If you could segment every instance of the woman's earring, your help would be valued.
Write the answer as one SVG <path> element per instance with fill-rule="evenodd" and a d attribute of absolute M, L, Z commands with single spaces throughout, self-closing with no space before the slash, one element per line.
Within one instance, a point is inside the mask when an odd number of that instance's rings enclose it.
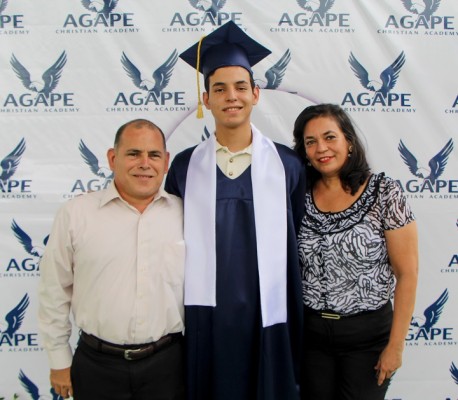
<path fill-rule="evenodd" d="M 348 158 L 351 158 L 353 149 L 352 145 L 350 145 L 348 149 Z"/>

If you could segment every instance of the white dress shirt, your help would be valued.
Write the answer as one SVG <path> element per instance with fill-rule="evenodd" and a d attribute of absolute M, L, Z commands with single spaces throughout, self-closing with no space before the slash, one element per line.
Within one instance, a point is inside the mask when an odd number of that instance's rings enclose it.
<path fill-rule="evenodd" d="M 250 166 L 252 158 L 252 143 L 244 149 L 234 153 L 229 150 L 228 147 L 222 145 L 216 140 L 216 161 L 218 166 L 225 176 L 231 179 L 235 179 L 238 177 Z"/>
<path fill-rule="evenodd" d="M 72 352 L 68 342 L 71 333 L 70 308 L 78 328 L 108 342 L 119 344 L 140 344 L 156 341 L 166 334 L 183 331 L 184 314 L 183 299 L 183 285 L 185 248 L 183 238 L 183 217 L 181 200 L 161 190 L 150 205 L 142 213 L 121 199 L 113 183 L 105 190 L 83 195 L 69 201 L 58 211 L 46 249 L 40 265 L 41 274 L 40 289 L 39 325 L 43 344 L 48 353 L 51 369 L 61 369 L 71 366 Z"/>

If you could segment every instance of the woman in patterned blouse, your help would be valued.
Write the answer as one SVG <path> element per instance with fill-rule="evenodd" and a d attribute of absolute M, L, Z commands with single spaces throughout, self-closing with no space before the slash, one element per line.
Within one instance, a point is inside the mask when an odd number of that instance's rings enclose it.
<path fill-rule="evenodd" d="M 382 173 L 376 174 L 370 171 L 363 147 L 347 114 L 338 105 L 323 104 L 305 108 L 296 120 L 294 128 L 295 150 L 306 162 L 308 188 L 305 199 L 305 215 L 298 235 L 299 251 L 302 268 L 305 327 L 302 390 L 303 399 L 318 400 L 383 400 L 392 376 L 401 365 L 404 344 L 414 308 L 418 268 L 417 229 L 414 216 L 398 184 Z"/>

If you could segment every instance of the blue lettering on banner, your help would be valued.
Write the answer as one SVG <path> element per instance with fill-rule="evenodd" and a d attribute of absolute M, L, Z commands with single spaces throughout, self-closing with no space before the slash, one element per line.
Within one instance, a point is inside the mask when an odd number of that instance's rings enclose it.
<path fill-rule="evenodd" d="M 207 25 L 216 26 L 220 26 L 230 20 L 236 23 L 240 23 L 241 16 L 240 12 L 229 13 L 221 12 L 216 13 L 216 15 L 212 15 L 212 13 L 208 12 L 202 14 L 195 12 L 190 13 L 183 15 L 177 12 L 173 16 L 170 23 L 170 26 L 174 26 L 178 25 L 183 27 L 187 25 L 190 26 L 203 26 Z"/>
<path fill-rule="evenodd" d="M 324 27 L 337 26 L 343 28 L 349 27 L 349 14 L 338 14 L 326 13 L 322 18 L 318 13 L 314 13 L 311 17 L 308 13 L 300 13 L 292 15 L 292 16 L 287 13 L 283 13 L 278 23 L 278 26 L 286 25 L 290 26 L 309 27 Z"/>
<path fill-rule="evenodd" d="M 108 27 L 133 27 L 134 25 L 132 21 L 133 13 L 116 14 L 118 13 L 112 13 L 107 16 L 103 14 L 97 14 L 94 18 L 93 14 L 82 14 L 76 17 L 72 14 L 67 15 L 63 27 L 66 28 L 70 27 L 77 28 L 82 28 L 101 27 L 99 26 Z"/>
<path fill-rule="evenodd" d="M 1 14 L 0 17 L 0 29 L 24 29 L 23 20 L 22 20 L 24 16 L 22 15 L 7 15 Z"/>

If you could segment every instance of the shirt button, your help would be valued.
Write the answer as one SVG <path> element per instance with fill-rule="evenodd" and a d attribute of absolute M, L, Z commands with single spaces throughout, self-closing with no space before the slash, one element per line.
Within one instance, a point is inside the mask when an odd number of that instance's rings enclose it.
<path fill-rule="evenodd" d="M 229 161 L 231 163 L 233 163 L 234 159 L 232 158 L 230 158 Z"/>
<path fill-rule="evenodd" d="M 232 171 L 228 173 L 229 176 L 233 176 L 233 172 Z"/>

